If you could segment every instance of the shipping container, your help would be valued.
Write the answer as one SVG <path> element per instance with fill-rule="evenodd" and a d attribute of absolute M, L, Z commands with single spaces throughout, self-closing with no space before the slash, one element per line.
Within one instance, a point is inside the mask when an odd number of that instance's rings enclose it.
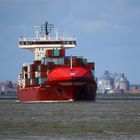
<path fill-rule="evenodd" d="M 77 56 L 78 59 L 82 59 L 84 57 L 82 56 Z"/>
<path fill-rule="evenodd" d="M 70 65 L 70 59 L 64 59 L 64 65 Z"/>
<path fill-rule="evenodd" d="M 45 61 L 46 57 L 42 57 L 41 60 L 41 64 L 45 64 Z"/>
<path fill-rule="evenodd" d="M 46 51 L 45 55 L 49 57 L 53 57 L 54 55 L 54 50 L 46 50 Z"/>
<path fill-rule="evenodd" d="M 35 72 L 30 72 L 29 75 L 30 73 L 30 78 L 35 78 Z"/>
<path fill-rule="evenodd" d="M 39 60 L 34 60 L 33 64 L 34 63 L 36 65 L 40 65 L 41 63 L 41 61 Z"/>
<path fill-rule="evenodd" d="M 70 56 L 64 56 L 64 61 L 66 59 L 70 59 Z"/>
<path fill-rule="evenodd" d="M 95 71 L 92 69 L 91 71 L 93 76 L 95 76 Z"/>
<path fill-rule="evenodd" d="M 55 49 L 57 50 L 54 50 L 54 52 L 53 56 L 60 56 L 60 54 L 59 50 Z"/>
<path fill-rule="evenodd" d="M 30 86 L 33 86 L 38 84 L 39 82 L 38 83 L 38 78 L 30 78 Z"/>
<path fill-rule="evenodd" d="M 77 58 L 76 61 L 76 65 L 78 65 L 82 66 L 83 64 L 82 58 Z"/>
<path fill-rule="evenodd" d="M 60 51 L 60 55 L 61 57 L 65 56 L 65 49 L 61 49 Z"/>
<path fill-rule="evenodd" d="M 93 62 L 88 62 L 86 66 L 88 68 L 94 70 L 95 69 L 94 66 L 95 68 L 95 63 Z"/>
<path fill-rule="evenodd" d="M 30 72 L 35 72 L 36 70 L 36 65 L 34 64 L 30 64 Z"/>
<path fill-rule="evenodd" d="M 58 59 L 58 64 L 60 65 L 64 65 L 64 57 Z"/>
<path fill-rule="evenodd" d="M 53 57 L 46 57 L 45 60 L 45 65 L 49 64 L 47 63 L 49 62 L 53 62 Z"/>
<path fill-rule="evenodd" d="M 46 66 L 43 64 L 42 64 L 38 66 L 38 71 L 43 72 L 47 71 L 46 70 Z"/>
<path fill-rule="evenodd" d="M 39 84 L 45 83 L 44 82 L 48 79 L 46 78 L 39 78 Z"/>
<path fill-rule="evenodd" d="M 47 72 L 38 72 L 38 77 L 41 78 L 46 78 L 47 76 Z"/>
<path fill-rule="evenodd" d="M 30 85 L 30 79 L 28 78 L 29 79 L 25 79 L 25 87 L 29 87 Z"/>
<path fill-rule="evenodd" d="M 87 65 L 87 58 L 83 57 L 82 60 L 83 60 L 83 64 L 86 65 Z"/>
<path fill-rule="evenodd" d="M 39 76 L 38 71 L 35 71 L 35 78 L 38 78 Z"/>
<path fill-rule="evenodd" d="M 55 65 L 54 66 L 54 62 L 48 62 L 47 66 L 49 70 L 50 69 L 51 70 Z"/>
<path fill-rule="evenodd" d="M 54 62 L 55 66 L 56 65 L 60 62 L 58 60 L 60 59 L 58 58 L 54 58 L 53 57 L 52 62 Z"/>
<path fill-rule="evenodd" d="M 45 52 L 45 56 L 47 56 L 48 58 L 49 54 L 47 49 Z"/>
<path fill-rule="evenodd" d="M 48 50 L 45 51 L 45 56 L 48 56 Z"/>

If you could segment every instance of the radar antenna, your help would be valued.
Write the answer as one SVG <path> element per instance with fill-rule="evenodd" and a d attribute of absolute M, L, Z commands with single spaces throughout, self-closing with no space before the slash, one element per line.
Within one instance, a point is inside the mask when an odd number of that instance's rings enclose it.
<path fill-rule="evenodd" d="M 45 35 L 49 35 L 49 32 L 50 34 L 53 29 L 54 29 L 54 25 L 52 24 L 48 24 L 48 22 L 44 22 L 46 23 L 41 26 L 41 30 L 45 32 L 44 33 Z"/>

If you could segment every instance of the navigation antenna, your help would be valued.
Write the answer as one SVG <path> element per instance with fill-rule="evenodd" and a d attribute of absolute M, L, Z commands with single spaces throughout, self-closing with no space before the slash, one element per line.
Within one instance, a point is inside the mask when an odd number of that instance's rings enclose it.
<path fill-rule="evenodd" d="M 41 27 L 42 33 L 43 31 L 45 36 L 46 34 L 46 36 L 50 34 L 48 33 L 52 33 L 50 32 L 54 29 L 54 25 L 52 24 L 48 24 L 48 22 L 44 22 L 46 23 L 42 25 Z"/>
<path fill-rule="evenodd" d="M 38 40 L 40 36 L 39 31 L 39 26 L 34 26 L 36 35 L 36 37 Z"/>

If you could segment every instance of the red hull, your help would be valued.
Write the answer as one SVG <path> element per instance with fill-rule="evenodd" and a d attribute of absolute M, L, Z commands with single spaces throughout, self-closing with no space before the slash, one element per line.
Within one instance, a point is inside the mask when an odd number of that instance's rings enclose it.
<path fill-rule="evenodd" d="M 64 101 L 83 100 L 95 100 L 96 96 L 96 83 L 94 79 L 94 78 L 89 70 L 83 67 L 76 67 L 71 70 L 70 68 L 66 67 L 62 67 L 60 68 L 56 68 L 50 72 L 49 76 L 48 74 L 48 79 L 46 82 L 39 86 L 33 87 L 28 87 L 21 89 L 18 86 L 18 98 L 20 102 L 30 102 L 51 101 Z"/>

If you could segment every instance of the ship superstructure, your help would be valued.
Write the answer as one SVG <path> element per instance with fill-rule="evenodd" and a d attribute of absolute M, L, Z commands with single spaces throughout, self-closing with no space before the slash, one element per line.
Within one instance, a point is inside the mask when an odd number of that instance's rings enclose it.
<path fill-rule="evenodd" d="M 19 101 L 24 102 L 49 101 L 62 101 L 85 100 L 95 100 L 96 94 L 96 83 L 94 77 L 94 62 L 87 62 L 87 58 L 80 56 L 66 56 L 65 51 L 67 49 L 76 47 L 76 40 L 75 36 L 71 37 L 58 36 L 58 34 L 52 36 L 53 25 L 47 22 L 39 28 L 40 27 L 36 26 L 36 39 L 24 38 L 20 38 L 19 43 L 19 48 L 31 50 L 34 54 L 34 59 L 33 63 L 29 65 L 23 63 L 22 71 L 19 77 L 18 82 L 18 95 Z"/>
<path fill-rule="evenodd" d="M 52 24 L 48 24 L 48 22 L 45 22 L 45 24 L 41 26 L 40 31 L 38 26 L 36 26 L 36 38 L 20 38 L 19 43 L 19 48 L 26 49 L 28 49 L 34 52 L 35 60 L 41 60 L 42 58 L 42 57 L 46 56 L 46 50 L 60 50 L 65 49 L 63 50 L 70 48 L 75 48 L 76 46 L 76 37 L 74 36 L 70 37 L 62 36 L 58 36 L 57 31 L 55 35 L 52 35 L 50 34 L 53 29 L 54 28 Z"/>

